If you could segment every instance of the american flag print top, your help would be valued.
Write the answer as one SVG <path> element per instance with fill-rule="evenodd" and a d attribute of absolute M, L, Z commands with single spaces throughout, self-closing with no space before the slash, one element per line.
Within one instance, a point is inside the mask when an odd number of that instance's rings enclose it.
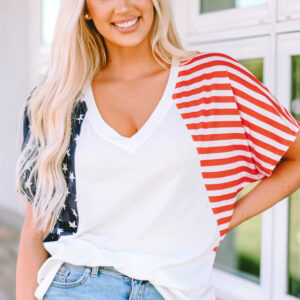
<path fill-rule="evenodd" d="M 187 133 L 191 138 L 197 156 L 197 160 L 202 175 L 201 182 L 204 186 L 208 196 L 209 213 L 211 210 L 218 236 L 213 245 L 206 245 L 211 255 L 208 259 L 212 260 L 220 244 L 225 239 L 234 210 L 238 194 L 247 184 L 269 177 L 277 164 L 295 139 L 300 125 L 290 113 L 250 71 L 240 63 L 229 55 L 217 52 L 199 52 L 196 56 L 189 62 L 182 60 L 178 65 L 174 87 L 171 99 Z M 55 249 L 54 244 L 67 237 L 75 236 L 80 226 L 80 213 L 77 205 L 75 156 L 76 146 L 88 108 L 83 95 L 72 110 L 70 144 L 63 160 L 62 169 L 68 188 L 68 194 L 53 231 L 48 234 L 43 241 L 47 249 Z M 35 295 L 40 300 L 50 284 L 52 279 L 62 262 L 52 258 L 40 270 L 38 276 L 39 286 Z M 23 148 L 30 133 L 30 122 L 25 108 L 23 127 Z M 28 190 L 29 185 L 35 191 L 35 181 L 28 182 L 29 169 L 24 178 L 24 187 L 28 201 L 32 202 L 32 198 Z M 177 291 L 176 299 L 181 300 L 189 299 L 184 292 Z M 210 270 L 205 269 L 202 273 L 210 274 Z M 206 283 L 207 278 L 202 277 L 201 282 Z M 211 296 L 206 296 L 205 300 L 212 300 Z M 211 263 L 206 264 L 210 269 Z M 175 298 L 171 295 L 168 300 Z M 206 287 L 209 292 L 211 287 Z"/>

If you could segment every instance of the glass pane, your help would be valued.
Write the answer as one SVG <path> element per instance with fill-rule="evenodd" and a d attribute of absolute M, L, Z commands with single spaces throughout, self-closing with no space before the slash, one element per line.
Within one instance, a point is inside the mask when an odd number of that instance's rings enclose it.
<path fill-rule="evenodd" d="M 59 9 L 61 4 L 61 0 L 42 0 L 42 16 L 41 18 L 42 22 L 41 27 L 42 25 L 42 37 L 41 35 L 42 44 L 50 45 L 52 40 L 53 35 L 56 21 Z"/>
<path fill-rule="evenodd" d="M 288 254 L 288 293 L 299 298 L 300 298 L 300 216 L 300 189 L 294 193 L 290 196 L 289 203 L 289 231 Z M 292 92 L 291 111 L 294 116 L 300 122 L 300 56 L 292 56 Z"/>
<path fill-rule="evenodd" d="M 221 0 L 223 1 L 217 0 L 200 0 L 200 14 L 211 12 L 219 11 L 227 9 L 236 8 L 244 8 L 263 4 L 267 3 L 267 0 Z"/>
<path fill-rule="evenodd" d="M 220 269 L 247 279 L 257 283 L 260 281 L 260 263 L 261 241 L 261 232 L 262 214 L 258 214 L 232 229 L 226 236 L 219 247 L 217 253 L 214 266 Z M 240 60 L 241 63 L 257 78 L 263 83 L 263 58 L 257 58 L 255 59 Z M 243 196 L 259 183 L 255 182 L 248 185 L 239 193 L 238 198 Z"/>

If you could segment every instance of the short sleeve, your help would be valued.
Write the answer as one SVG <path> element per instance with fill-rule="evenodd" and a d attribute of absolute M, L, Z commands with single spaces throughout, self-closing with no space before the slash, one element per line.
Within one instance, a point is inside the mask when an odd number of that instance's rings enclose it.
<path fill-rule="evenodd" d="M 262 177 L 269 177 L 276 166 L 295 139 L 300 128 L 300 124 L 291 114 L 270 92 L 267 87 L 260 82 L 248 69 L 232 57 L 222 54 L 232 92 L 235 100 L 250 151 L 257 170 L 258 170 Z"/>

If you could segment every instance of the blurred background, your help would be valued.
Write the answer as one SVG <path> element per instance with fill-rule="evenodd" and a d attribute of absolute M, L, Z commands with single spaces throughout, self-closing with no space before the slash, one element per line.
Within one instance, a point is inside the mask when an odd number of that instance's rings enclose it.
<path fill-rule="evenodd" d="M 170 0 L 178 29 L 185 48 L 205 52 L 215 51 L 229 54 L 247 67 L 300 122 L 300 0 Z M 20 137 L 16 137 L 20 129 L 20 109 L 32 89 L 46 70 L 49 57 L 49 49 L 57 14 L 61 1 L 57 0 L 1 0 L 0 5 L 0 31 L 1 35 L 0 50 L 0 84 L 2 99 L 1 103 L 2 111 L 0 122 L 2 145 L 0 152 L 1 157 L 0 186 L 2 191 L 0 199 L 0 300 L 8 300 L 15 299 L 15 270 L 20 230 L 24 219 L 25 205 L 18 202 L 15 190 L 15 165 L 20 145 Z M 296 191 L 289 199 L 285 199 L 270 209 L 243 223 L 228 233 L 218 250 L 214 268 L 214 275 L 218 299 L 227 300 L 293 300 L 300 299 L 300 191 Z M 245 193 L 254 186 L 249 185 L 241 193 Z"/>

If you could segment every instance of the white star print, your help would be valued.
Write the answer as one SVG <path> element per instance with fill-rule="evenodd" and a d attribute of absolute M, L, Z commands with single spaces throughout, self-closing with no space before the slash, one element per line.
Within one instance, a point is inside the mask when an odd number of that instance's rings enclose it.
<path fill-rule="evenodd" d="M 70 158 L 70 149 L 68 149 L 66 153 Z"/>
<path fill-rule="evenodd" d="M 71 223 L 69 220 L 69 227 L 76 228 L 77 226 L 76 224 L 75 226 L 75 221 Z"/>
<path fill-rule="evenodd" d="M 75 119 L 78 121 L 79 121 L 79 122 L 83 120 L 83 114 L 80 114 L 79 118 Z"/>
<path fill-rule="evenodd" d="M 62 228 L 58 228 L 57 230 L 57 234 L 60 235 L 62 231 L 63 233 L 64 231 Z"/>
<path fill-rule="evenodd" d="M 67 195 L 71 194 L 70 193 L 69 189 L 67 189 Z"/>
<path fill-rule="evenodd" d="M 25 188 L 29 189 L 31 184 L 33 183 L 28 180 L 27 181 L 25 184 Z"/>
<path fill-rule="evenodd" d="M 63 209 L 66 209 L 66 204 L 64 204 L 62 205 Z"/>
<path fill-rule="evenodd" d="M 63 164 L 63 170 L 64 172 L 68 171 L 67 164 Z"/>
<path fill-rule="evenodd" d="M 75 142 L 77 142 L 79 135 L 76 135 L 76 137 L 74 139 Z"/>
<path fill-rule="evenodd" d="M 73 213 L 77 218 L 78 216 L 75 210 L 73 208 L 72 211 Z"/>
<path fill-rule="evenodd" d="M 75 178 L 73 172 L 70 172 L 70 176 L 69 177 L 72 183 L 73 183 L 73 181 Z"/>

